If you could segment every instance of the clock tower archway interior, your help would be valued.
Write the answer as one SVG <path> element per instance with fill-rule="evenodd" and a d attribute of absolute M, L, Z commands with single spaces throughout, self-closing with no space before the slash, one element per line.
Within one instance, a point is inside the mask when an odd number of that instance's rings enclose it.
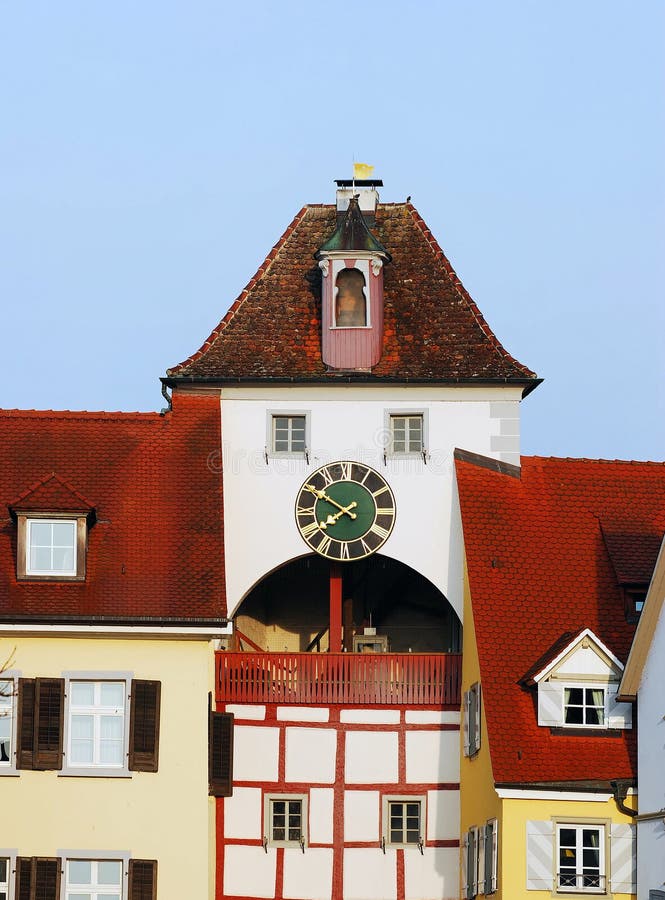
<path fill-rule="evenodd" d="M 338 566 L 341 582 L 341 646 L 347 652 L 444 653 L 461 651 L 461 624 L 455 611 L 444 595 L 424 576 L 401 562 L 379 554 Z M 266 576 L 252 589 L 240 606 L 234 618 L 237 649 L 283 652 L 326 652 L 330 647 L 330 610 L 329 599 L 332 562 L 313 554 L 290 562 Z"/>

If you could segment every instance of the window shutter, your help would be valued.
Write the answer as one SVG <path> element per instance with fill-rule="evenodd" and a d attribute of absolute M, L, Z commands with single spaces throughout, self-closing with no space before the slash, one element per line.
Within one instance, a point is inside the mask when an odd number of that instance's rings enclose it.
<path fill-rule="evenodd" d="M 486 850 L 486 827 L 481 825 L 477 832 L 477 865 L 476 894 L 486 894 L 485 886 Z M 491 845 L 488 849 L 491 853 Z"/>
<path fill-rule="evenodd" d="M 132 859 L 129 861 L 128 880 L 129 884 L 128 889 L 128 900 L 155 900 L 157 887 L 157 860 L 150 860 Z"/>
<path fill-rule="evenodd" d="M 209 794 L 216 797 L 228 797 L 232 795 L 233 779 L 233 740 L 234 718 L 233 714 L 213 712 L 209 713 Z"/>
<path fill-rule="evenodd" d="M 129 769 L 133 771 L 157 772 L 158 768 L 160 713 L 161 681 L 132 680 L 131 685 L 129 751 Z"/>
<path fill-rule="evenodd" d="M 477 893 L 478 871 L 478 835 L 477 828 L 473 827 L 468 832 L 467 854 L 468 852 L 467 871 L 467 895 L 468 900 L 475 897 Z"/>
<path fill-rule="evenodd" d="M 462 892 L 461 896 L 465 898 L 468 897 L 468 834 L 466 833 L 462 836 L 461 847 L 461 858 L 462 880 Z"/>
<path fill-rule="evenodd" d="M 469 726 L 470 718 L 469 720 L 470 712 L 470 690 L 463 693 L 463 728 L 464 750 L 464 755 L 468 757 L 470 754 L 470 730 Z"/>
<path fill-rule="evenodd" d="M 474 731 L 471 752 L 474 753 L 479 751 L 481 744 L 481 684 L 479 683 L 475 685 L 475 696 L 473 728 Z"/>
<path fill-rule="evenodd" d="M 553 890 L 554 827 L 552 821 L 527 821 L 526 825 L 527 861 L 526 886 L 528 890 Z"/>
<path fill-rule="evenodd" d="M 17 900 L 59 900 L 60 892 L 61 860 L 57 858 L 32 858 L 24 857 L 17 859 Z"/>
<path fill-rule="evenodd" d="M 33 762 L 35 721 L 35 679 L 19 678 L 18 687 L 17 742 L 17 769 L 33 769 Z"/>
<path fill-rule="evenodd" d="M 636 893 L 636 826 L 628 824 L 617 824 L 611 826 L 611 892 L 616 893 L 623 893 L 632 894 Z"/>
<path fill-rule="evenodd" d="M 497 889 L 498 855 L 498 821 L 494 819 L 487 822 L 486 841 L 486 858 L 487 860 L 488 844 L 491 848 L 491 857 L 489 867 L 486 867 L 487 871 L 485 893 L 495 893 Z"/>
<path fill-rule="evenodd" d="M 632 704 L 628 703 L 617 703 L 616 696 L 618 688 L 618 684 L 609 684 L 607 690 L 607 726 L 611 728 L 632 729 Z"/>
<path fill-rule="evenodd" d="M 561 685 L 549 682 L 541 682 L 538 686 L 538 724 L 553 727 L 561 726 L 563 723 L 563 697 Z"/>
<path fill-rule="evenodd" d="M 35 719 L 33 762 L 33 768 L 44 770 L 60 770 L 62 765 L 63 724 L 64 714 L 64 679 L 36 678 L 35 683 Z"/>

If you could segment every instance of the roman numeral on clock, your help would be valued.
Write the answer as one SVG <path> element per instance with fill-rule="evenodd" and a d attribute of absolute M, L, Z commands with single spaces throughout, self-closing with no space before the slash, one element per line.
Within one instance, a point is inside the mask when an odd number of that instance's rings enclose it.
<path fill-rule="evenodd" d="M 371 533 L 375 534 L 383 540 L 387 539 L 390 533 L 388 530 L 378 525 L 376 522 L 371 526 L 370 531 Z"/>
<path fill-rule="evenodd" d="M 319 524 L 315 521 L 313 521 L 300 528 L 302 534 L 305 539 L 309 539 L 317 532 L 319 532 Z"/>

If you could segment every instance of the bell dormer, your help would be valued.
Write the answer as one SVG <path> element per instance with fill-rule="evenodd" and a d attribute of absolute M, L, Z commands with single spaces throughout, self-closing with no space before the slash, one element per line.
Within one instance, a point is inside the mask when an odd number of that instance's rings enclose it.
<path fill-rule="evenodd" d="M 330 369 L 347 370 L 369 370 L 379 362 L 382 353 L 383 331 L 383 265 L 391 260 L 391 255 L 372 233 L 368 221 L 373 223 L 378 197 L 377 187 L 382 185 L 382 181 L 370 180 L 355 181 L 337 180 L 337 227 L 333 234 L 315 254 L 322 272 L 322 360 Z"/>

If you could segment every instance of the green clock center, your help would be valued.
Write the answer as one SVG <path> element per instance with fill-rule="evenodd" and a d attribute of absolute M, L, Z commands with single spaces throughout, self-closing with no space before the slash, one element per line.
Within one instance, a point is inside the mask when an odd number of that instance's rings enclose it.
<path fill-rule="evenodd" d="M 329 536 L 342 541 L 354 540 L 364 536 L 370 529 L 375 519 L 376 507 L 374 499 L 369 491 L 361 485 L 351 482 L 338 482 L 328 486 L 324 492 L 325 496 L 318 499 L 315 508 L 316 519 L 320 526 Z"/>

